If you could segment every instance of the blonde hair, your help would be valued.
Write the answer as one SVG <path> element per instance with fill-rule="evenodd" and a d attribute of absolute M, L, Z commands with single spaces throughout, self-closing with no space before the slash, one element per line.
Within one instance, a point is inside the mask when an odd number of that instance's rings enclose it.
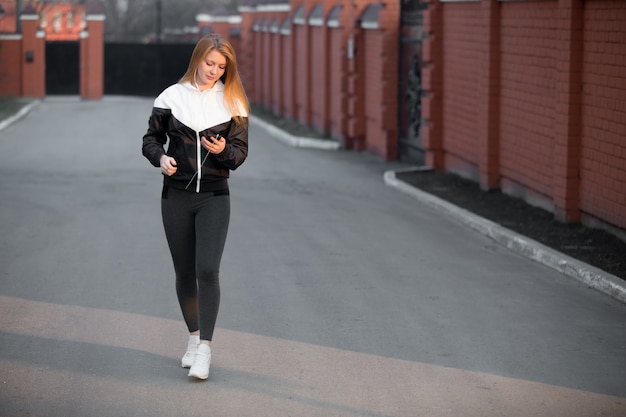
<path fill-rule="evenodd" d="M 225 71 L 220 79 L 224 84 L 224 99 L 225 105 L 228 110 L 237 124 L 243 123 L 243 118 L 249 114 L 249 102 L 244 89 L 238 70 L 235 51 L 231 44 L 223 37 L 216 33 L 212 33 L 201 38 L 196 45 L 191 56 L 188 68 L 179 82 L 187 82 L 194 83 L 196 71 L 202 61 L 210 51 L 216 50 L 226 58 L 226 64 Z M 245 110 L 245 116 L 241 113 Z"/>

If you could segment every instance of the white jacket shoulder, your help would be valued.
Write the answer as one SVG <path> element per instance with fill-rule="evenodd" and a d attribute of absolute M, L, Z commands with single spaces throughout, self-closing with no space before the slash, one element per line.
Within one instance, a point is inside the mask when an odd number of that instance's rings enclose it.
<path fill-rule="evenodd" d="M 176 102 L 179 98 L 185 94 L 186 89 L 183 85 L 179 84 L 173 84 L 167 88 L 155 99 L 154 103 L 154 107 L 168 109 L 172 109 L 173 103 Z"/>

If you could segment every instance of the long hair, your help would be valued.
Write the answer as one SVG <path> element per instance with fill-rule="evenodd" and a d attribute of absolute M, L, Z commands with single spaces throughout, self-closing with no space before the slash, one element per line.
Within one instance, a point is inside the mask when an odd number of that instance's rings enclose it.
<path fill-rule="evenodd" d="M 187 70 L 179 82 L 195 82 L 195 74 L 201 62 L 210 51 L 216 50 L 226 58 L 226 64 L 225 71 L 220 79 L 224 84 L 224 100 L 226 108 L 231 114 L 235 122 L 239 124 L 243 122 L 243 117 L 249 115 L 249 102 L 242 84 L 237 64 L 235 51 L 231 44 L 223 37 L 216 33 L 212 33 L 201 38 L 196 45 L 193 51 Z M 245 111 L 245 115 L 241 113 Z"/>

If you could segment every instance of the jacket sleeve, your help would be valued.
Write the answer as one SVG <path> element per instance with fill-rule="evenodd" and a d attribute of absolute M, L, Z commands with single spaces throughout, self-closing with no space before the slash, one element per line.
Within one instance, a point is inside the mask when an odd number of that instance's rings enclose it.
<path fill-rule="evenodd" d="M 150 162 L 153 166 L 158 167 L 160 166 L 160 157 L 165 153 L 164 146 L 167 141 L 166 129 L 171 115 L 171 110 L 154 107 L 151 115 L 149 119 L 149 125 L 146 133 L 143 137 L 142 153 Z"/>
<path fill-rule="evenodd" d="M 248 129 L 249 121 L 248 117 L 244 117 L 242 123 L 238 124 L 233 120 L 232 120 L 226 136 L 227 143 L 225 149 L 219 154 L 215 155 L 215 160 L 226 169 L 234 170 L 244 162 L 247 156 L 248 150 Z"/>

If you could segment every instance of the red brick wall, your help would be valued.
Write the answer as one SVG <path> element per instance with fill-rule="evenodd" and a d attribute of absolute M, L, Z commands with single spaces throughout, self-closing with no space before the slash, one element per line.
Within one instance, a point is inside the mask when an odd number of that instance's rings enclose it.
<path fill-rule="evenodd" d="M 295 116 L 296 120 L 305 125 L 309 125 L 310 120 L 311 80 L 311 69 L 310 52 L 311 48 L 310 39 L 310 29 L 307 23 L 299 24 L 292 22 L 292 35 L 294 39 L 294 59 L 295 91 L 295 102 L 296 108 Z M 310 13 L 312 6 L 311 1 L 295 0 L 291 2 L 291 10 L 292 16 L 300 7 L 304 8 L 305 21 Z"/>
<path fill-rule="evenodd" d="M 500 188 L 505 192 L 552 211 L 559 220 L 601 224 L 623 234 L 626 228 L 626 26 L 626 2 L 615 0 L 553 0 L 510 2 L 483 0 L 476 2 L 441 2 L 437 0 L 424 0 L 430 4 L 424 16 L 424 30 L 429 34 L 424 44 L 422 77 L 425 97 L 422 101 L 424 124 L 421 131 L 427 163 L 438 169 L 450 170 L 478 180 L 483 189 Z"/>
<path fill-rule="evenodd" d="M 282 88 L 282 79 L 284 71 L 282 64 L 282 56 L 284 52 L 281 47 L 282 35 L 273 29 L 270 36 L 270 47 L 272 51 L 272 63 L 271 82 L 272 86 L 270 100 L 270 107 L 274 112 L 276 114 L 281 114 L 283 109 L 281 92 Z M 277 17 L 276 20 L 273 20 L 273 25 L 281 25 Z"/>
<path fill-rule="evenodd" d="M 101 99 L 104 93 L 104 15 L 100 16 L 87 15 L 87 20 L 88 24 L 86 37 L 81 38 L 80 43 L 80 60 L 81 64 L 80 75 L 80 96 L 84 99 Z"/>
<path fill-rule="evenodd" d="M 281 34 L 280 29 L 284 21 L 290 14 L 282 1 L 277 0 L 275 5 L 259 9 L 255 6 L 243 6 L 239 8 L 241 18 L 238 57 L 240 74 L 249 99 L 251 103 L 261 105 L 274 112 L 291 118 L 293 114 L 293 79 L 292 38 Z"/>
<path fill-rule="evenodd" d="M 338 139 L 345 148 L 352 148 L 351 144 L 347 138 L 347 93 L 346 88 L 348 80 L 348 51 L 347 49 L 348 37 L 345 31 L 339 28 L 329 29 L 328 70 L 329 75 L 328 80 L 329 97 L 328 98 L 328 131 L 331 136 Z"/>
<path fill-rule="evenodd" d="M 359 28 L 352 30 L 347 30 L 346 47 L 351 41 L 353 53 L 351 58 L 347 58 L 345 62 L 346 66 L 345 72 L 346 82 L 344 89 L 345 95 L 345 136 L 344 145 L 349 149 L 361 150 L 365 149 L 365 109 L 366 96 L 365 74 L 366 62 L 365 55 L 366 47 L 363 31 Z M 367 4 L 361 2 L 355 4 L 354 9 L 346 5 L 346 10 L 342 10 L 342 24 L 347 25 L 342 27 L 352 28 L 356 25 L 355 19 L 359 17 Z M 348 55 L 348 50 L 346 49 L 346 55 Z"/>
<path fill-rule="evenodd" d="M 382 54 L 384 42 L 384 38 L 382 32 L 377 30 L 364 30 L 362 34 L 364 45 L 368 46 L 363 50 L 364 56 L 364 62 L 367 63 L 364 67 L 365 87 L 363 96 L 365 119 L 365 145 L 367 150 L 380 155 L 387 156 L 385 132 L 382 125 L 382 115 L 381 106 L 382 102 L 386 96 L 393 96 L 395 89 L 391 92 L 385 91 L 382 81 L 381 76 L 384 72 L 384 61 Z"/>
<path fill-rule="evenodd" d="M 328 44 L 328 29 L 324 26 L 315 26 L 310 28 L 311 46 L 309 53 L 311 54 L 311 73 L 310 77 L 312 86 L 310 90 L 310 104 L 311 108 L 310 117 L 310 125 L 316 130 L 320 132 L 324 132 L 328 130 L 328 104 L 329 86 L 328 79 L 329 75 Z M 324 57 L 326 59 L 318 59 Z"/>
<path fill-rule="evenodd" d="M 346 84 L 346 68 L 347 64 L 346 51 L 346 39 L 344 35 L 344 31 L 340 29 L 329 29 L 329 48 L 328 52 L 329 68 L 328 86 L 330 92 L 328 100 L 328 131 L 334 137 L 345 143 L 346 119 L 345 115 L 346 103 L 346 94 L 344 88 Z"/>
<path fill-rule="evenodd" d="M 227 21 L 216 21 L 211 23 L 210 27 L 212 32 L 217 33 L 221 35 L 230 41 L 230 29 L 234 26 Z"/>
<path fill-rule="evenodd" d="M 241 6 L 242 29 L 240 58 L 242 77 L 251 102 L 262 105 L 289 118 L 293 119 L 339 139 L 347 149 L 365 149 L 365 49 L 363 31 L 358 28 L 360 15 L 371 0 L 319 0 L 315 2 L 308 0 L 292 0 L 289 4 L 289 11 L 278 11 L 264 3 L 259 6 Z M 385 10 L 382 27 L 395 21 L 395 26 L 385 27 L 382 44 L 389 50 L 379 53 L 378 58 L 390 61 L 383 66 L 376 83 L 387 91 L 389 82 L 395 89 L 395 82 L 386 80 L 389 76 L 397 78 L 397 29 L 399 6 L 394 0 L 385 4 Z M 378 94 L 379 106 L 372 110 L 374 122 L 385 124 L 376 138 L 386 142 L 380 146 L 382 156 L 394 158 L 397 139 L 397 97 L 394 92 L 389 100 L 387 94 Z M 266 32 L 258 28 L 265 18 L 271 23 L 278 17 L 281 28 L 285 17 L 290 17 L 290 34 L 280 34 L 280 41 L 274 38 L 279 34 L 272 33 L 269 43 L 265 42 Z M 329 28 L 326 23 L 330 9 L 341 5 L 339 28 Z M 311 12 L 316 5 L 323 8 L 323 26 L 308 24 Z M 294 24 L 293 19 L 300 6 L 304 7 L 304 23 Z M 353 59 L 347 58 L 349 38 L 353 40 L 357 52 Z M 256 21 L 257 30 L 253 30 Z M 391 147 L 386 141 L 392 141 Z"/>
<path fill-rule="evenodd" d="M 25 14 L 20 17 L 22 21 L 22 35 L 12 35 L 0 40 L 0 95 L 42 98 L 46 95 L 45 63 L 46 59 L 45 48 L 45 34 L 39 26 L 39 20 L 37 14 Z M 81 32 L 80 47 L 80 97 L 86 99 L 98 99 L 102 97 L 104 86 L 104 15 L 87 14 L 87 31 Z M 25 57 L 32 54 L 32 61 L 28 62 Z"/>
<path fill-rule="evenodd" d="M 385 152 L 381 155 L 388 160 L 394 160 L 398 158 L 398 132 L 399 128 L 398 113 L 399 62 L 399 37 L 400 5 L 400 1 L 388 1 L 382 4 L 385 6 L 381 12 L 379 21 L 382 32 L 382 43 L 381 56 L 384 63 L 383 72 L 380 76 L 380 84 L 382 88 L 382 98 L 379 109 L 381 116 L 380 120 L 384 133 L 383 137 L 385 142 Z"/>
<path fill-rule="evenodd" d="M 312 13 L 314 8 L 321 11 L 322 18 L 321 22 L 312 24 L 309 21 L 310 41 L 311 48 L 309 50 L 311 66 L 311 73 L 310 78 L 312 83 L 310 104 L 311 108 L 310 113 L 310 125 L 316 130 L 323 133 L 328 132 L 329 126 L 329 96 L 335 92 L 331 93 L 329 81 L 330 71 L 329 29 L 326 24 L 329 13 L 332 7 L 336 4 L 335 0 L 317 0 L 311 10 Z"/>
<path fill-rule="evenodd" d="M 264 73 L 263 68 L 264 55 L 263 44 L 263 39 L 262 32 L 257 30 L 252 33 L 253 37 L 251 38 L 253 50 L 252 59 L 249 63 L 251 72 L 252 84 L 253 87 L 249 93 L 252 101 L 258 103 L 263 103 L 264 94 L 263 81 L 263 77 Z M 257 17 L 257 24 L 261 19 Z"/>
<path fill-rule="evenodd" d="M 388 93 L 382 95 L 382 84 L 386 75 L 379 73 L 379 78 L 372 74 L 368 76 L 368 71 L 373 74 L 373 67 L 380 64 L 368 60 L 373 59 L 379 60 L 387 59 L 386 51 L 373 49 L 366 39 L 369 30 L 371 42 L 376 42 L 379 48 L 386 44 L 385 32 L 393 37 L 393 28 L 386 27 L 390 19 L 385 19 L 385 15 L 397 11 L 392 2 L 384 2 L 383 10 L 379 15 L 378 23 L 379 29 L 363 29 L 360 24 L 363 14 L 368 6 L 377 2 L 366 0 L 354 0 L 349 2 L 342 1 L 341 26 L 345 32 L 346 55 L 348 55 L 347 43 L 352 42 L 353 57 L 345 59 L 345 86 L 343 90 L 345 94 L 345 133 L 343 137 L 343 143 L 346 148 L 358 150 L 369 149 L 386 158 L 390 155 L 386 150 L 387 146 L 380 143 L 378 139 L 386 140 L 383 126 L 376 126 L 376 131 L 369 130 L 377 121 L 385 120 L 388 113 L 384 107 L 383 99 Z M 371 100 L 378 101 L 378 108 L 373 108 Z M 366 78 L 375 79 L 377 84 L 371 84 Z M 398 40 L 396 35 L 394 50 L 397 50 L 397 44 Z M 396 34 L 399 21 L 398 16 L 395 26 Z M 384 33 L 376 35 L 379 30 Z M 394 100 L 398 99 L 391 93 Z M 398 62 L 389 62 L 393 65 Z M 389 59 L 394 60 L 391 55 Z"/>
<path fill-rule="evenodd" d="M 295 77 L 294 68 L 293 37 L 288 35 L 281 34 L 282 58 L 282 91 L 282 99 L 283 107 L 281 111 L 282 115 L 289 119 L 295 119 L 296 115 L 295 94 Z"/>
<path fill-rule="evenodd" d="M 17 97 L 22 95 L 21 87 L 22 67 L 22 40 L 14 37 L 4 36 L 0 38 L 0 96 L 4 96 Z"/>
<path fill-rule="evenodd" d="M 585 29 L 583 39 L 582 104 L 581 161 L 580 207 L 583 213 L 602 219 L 621 228 L 626 229 L 626 3 L 618 0 L 584 1 L 584 19 Z"/>
<path fill-rule="evenodd" d="M 554 212 L 558 220 L 591 222 L 598 220 L 623 231 L 626 227 L 626 142 L 625 120 L 626 86 L 626 2 L 619 0 L 554 0 L 443 2 L 436 0 L 421 0 L 429 5 L 423 16 L 423 29 L 427 36 L 422 46 L 422 111 L 421 142 L 425 148 L 426 164 L 440 170 L 452 170 L 477 180 L 483 189 L 501 189 Z M 291 0 L 288 13 L 247 6 L 241 9 L 242 27 L 239 60 L 244 83 L 251 101 L 336 137 L 346 149 L 368 149 L 387 159 L 397 158 L 398 126 L 398 50 L 399 0 Z M 252 29 L 253 24 L 267 18 L 268 25 L 292 15 L 304 5 L 304 24 L 291 25 L 289 34 Z M 331 7 L 340 6 L 339 27 L 312 26 L 307 23 L 312 8 L 323 3 L 325 20 Z M 381 5 L 376 28 L 362 26 L 361 15 L 369 4 Z"/>
<path fill-rule="evenodd" d="M 564 221 L 580 221 L 581 217 L 580 206 L 580 155 L 581 113 L 582 57 L 583 44 L 582 39 L 583 18 L 582 7 L 582 0 L 561 0 L 558 5 L 558 14 L 555 22 L 558 35 L 559 49 L 556 54 L 556 68 L 557 74 L 555 86 L 557 101 L 557 106 L 554 110 L 555 116 L 552 181 L 552 201 L 554 208 L 555 217 Z"/>
<path fill-rule="evenodd" d="M 361 70 L 365 76 L 365 84 L 364 93 L 366 129 L 365 134 L 366 148 L 388 160 L 398 159 L 398 85 L 399 57 L 398 53 L 399 37 L 400 6 L 398 2 L 385 2 L 378 13 L 377 28 L 363 28 L 362 33 L 364 44 L 365 64 Z"/>
<path fill-rule="evenodd" d="M 239 71 L 242 79 L 243 84 L 250 101 L 253 102 L 255 96 L 254 73 L 255 75 L 254 66 L 255 37 L 252 28 L 256 17 L 254 11 L 248 8 L 240 8 L 241 24 L 240 48 L 236 51 L 237 55 Z"/>
<path fill-rule="evenodd" d="M 477 109 L 476 134 L 478 139 L 476 152 L 478 157 L 479 173 L 479 181 L 481 188 L 487 190 L 498 187 L 500 179 L 500 137 L 499 133 L 500 121 L 500 93 L 501 59 L 500 55 L 501 45 L 501 35 L 500 31 L 501 11 L 500 3 L 495 0 L 481 2 L 481 9 L 480 19 L 481 25 L 477 51 L 478 60 L 477 79 L 477 96 L 483 98 L 478 103 Z"/>
<path fill-rule="evenodd" d="M 443 17 L 446 23 L 443 29 L 442 37 L 443 47 L 443 63 L 442 74 L 446 82 L 442 92 L 444 109 L 442 124 L 445 133 L 443 139 L 447 154 L 447 165 L 449 170 L 454 170 L 460 162 L 463 167 L 463 162 L 467 163 L 476 164 L 478 157 L 477 140 L 478 142 L 477 130 L 480 117 L 478 108 L 480 55 L 475 52 L 480 49 L 480 31 L 481 23 L 480 14 L 481 10 L 480 3 L 460 3 L 457 7 L 445 7 Z"/>
<path fill-rule="evenodd" d="M 555 25 L 558 5 L 556 1 L 544 1 L 528 3 L 523 2 L 503 4 L 501 15 L 501 40 L 503 47 L 501 52 L 501 84 L 500 145 L 501 173 L 506 179 L 519 184 L 532 184 L 532 190 L 544 196 L 550 196 L 552 191 L 552 169 L 556 100 L 556 62 L 558 47 Z"/>
<path fill-rule="evenodd" d="M 23 60 L 27 53 L 32 53 L 34 58 L 32 62 L 23 62 L 23 70 L 21 80 L 21 89 L 22 95 L 27 97 L 42 98 L 45 96 L 45 41 L 42 34 L 39 33 L 37 17 L 30 17 L 26 18 L 22 17 L 22 50 L 19 58 Z"/>
<path fill-rule="evenodd" d="M 294 64 L 294 74 L 296 78 L 295 89 L 295 116 L 296 120 L 308 126 L 310 118 L 310 89 L 311 85 L 310 78 L 310 67 L 308 51 L 310 47 L 309 46 L 308 26 L 302 25 L 294 25 L 292 32 L 294 37 L 294 41 L 295 45 L 294 50 L 295 59 Z"/>
<path fill-rule="evenodd" d="M 365 73 L 364 69 L 366 65 L 366 49 L 363 31 L 359 30 L 355 32 L 353 39 L 354 57 L 348 60 L 347 67 L 346 100 L 346 130 L 347 142 L 349 149 L 362 150 L 366 148 L 365 139 L 366 126 L 365 119 L 365 104 L 367 100 L 366 96 Z"/>
<path fill-rule="evenodd" d="M 444 66 L 443 53 L 443 13 L 444 5 L 436 0 L 421 0 L 429 5 L 423 14 L 423 28 L 425 36 L 423 43 L 422 70 L 422 96 L 421 105 L 423 122 L 420 128 L 420 135 L 425 151 L 425 164 L 437 170 L 443 170 L 445 153 L 443 147 L 443 70 Z"/>
<path fill-rule="evenodd" d="M 229 32 L 228 37 L 229 41 L 233 47 L 234 50 L 237 58 L 238 67 L 241 65 L 240 62 L 239 52 L 241 51 L 241 37 L 240 35 L 236 35 L 234 36 L 230 33 Z"/>
<path fill-rule="evenodd" d="M 272 107 L 272 100 L 271 100 L 273 85 L 272 86 L 273 80 L 272 73 L 276 71 L 274 58 L 278 51 L 273 50 L 271 39 L 272 34 L 268 31 L 269 21 L 269 17 L 264 20 L 264 27 L 261 32 L 257 32 L 257 36 L 261 36 L 261 52 L 260 59 L 257 66 L 260 65 L 262 69 L 260 72 L 261 76 L 261 83 L 259 87 L 261 92 L 260 101 L 265 107 L 270 108 Z"/>

